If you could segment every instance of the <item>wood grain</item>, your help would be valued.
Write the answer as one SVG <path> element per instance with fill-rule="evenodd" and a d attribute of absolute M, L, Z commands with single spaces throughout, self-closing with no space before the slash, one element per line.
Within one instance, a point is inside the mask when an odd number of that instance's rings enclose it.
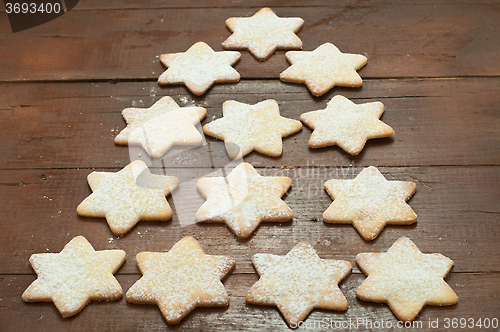
<path fill-rule="evenodd" d="M 5 12 L 0 14 L 0 43 L 2 47 L 0 81 L 127 79 L 156 79 L 165 69 L 157 59 L 162 53 L 183 52 L 196 42 L 204 41 L 217 50 L 222 50 L 221 42 L 231 35 L 224 22 L 228 17 L 253 15 L 259 7 L 209 7 L 201 8 L 136 9 L 74 10 L 55 20 L 30 30 L 12 34 Z M 303 50 L 312 50 L 326 42 L 332 42 L 344 52 L 366 54 L 369 63 L 358 72 L 364 78 L 395 77 L 490 76 L 500 74 L 500 64 L 496 60 L 500 47 L 500 40 L 496 37 L 499 5 L 468 3 L 450 5 L 446 3 L 409 3 L 402 1 L 382 3 L 350 3 L 342 6 L 276 7 L 275 12 L 282 17 L 302 17 L 305 23 L 298 35 L 303 42 Z M 243 78 L 276 78 L 288 65 L 282 50 L 265 62 L 256 61 L 248 52 L 242 52 L 242 57 L 235 67 Z"/>
<path fill-rule="evenodd" d="M 141 148 L 130 149 L 125 146 L 115 146 L 113 137 L 126 126 L 120 112 L 127 107 L 148 107 L 165 95 L 172 96 L 180 106 L 195 105 L 205 107 L 208 114 L 203 124 L 222 116 L 222 105 L 224 101 L 232 99 L 251 104 L 270 98 L 277 100 L 282 116 L 298 119 L 302 113 L 325 108 L 328 101 L 336 94 L 342 94 L 357 103 L 380 101 L 385 104 L 385 112 L 381 119 L 396 131 L 393 137 L 368 141 L 363 151 L 357 156 L 350 156 L 338 147 L 311 149 L 306 145 L 312 131 L 304 125 L 303 131 L 283 139 L 283 156 L 272 158 L 253 152 L 244 159 L 256 166 L 328 166 L 337 165 L 350 166 L 481 165 L 498 165 L 500 161 L 499 139 L 500 125 L 500 113 L 495 110 L 500 98 L 495 87 L 500 84 L 500 78 L 464 78 L 460 79 L 439 79 L 367 80 L 361 89 L 339 88 L 318 99 L 313 99 L 305 86 L 288 84 L 272 80 L 245 81 L 235 84 L 214 86 L 206 96 L 196 97 L 186 93 L 184 87 L 162 88 L 156 82 L 90 83 L 0 84 L 0 123 L 2 127 L 0 138 L 3 142 L 0 169 L 29 168 L 65 168 L 122 167 L 139 155 L 148 156 Z M 163 165 L 174 167 L 207 167 L 224 165 L 229 161 L 221 141 L 207 138 L 211 145 L 193 149 L 177 149 L 162 157 Z"/>
<path fill-rule="evenodd" d="M 173 326 L 167 325 L 157 307 L 153 305 L 135 305 L 127 303 L 125 299 L 107 302 L 92 301 L 76 316 L 66 319 L 62 318 L 52 303 L 24 303 L 21 299 L 22 292 L 34 279 L 33 275 L 0 276 L 0 288 L 2 296 L 0 311 L 4 317 L 11 317 L 3 327 L 8 331 L 20 330 L 25 331 L 51 331 L 61 329 L 75 331 L 104 331 L 108 330 L 131 331 L 160 331 L 171 330 L 194 331 L 214 331 L 231 329 L 231 331 L 290 331 L 276 307 L 248 305 L 244 303 L 244 295 L 258 279 L 257 273 L 239 274 L 232 273 L 223 282 L 230 296 L 230 304 L 228 308 L 195 308 L 180 324 Z M 500 306 L 498 299 L 500 292 L 500 274 L 474 274 L 452 273 L 445 279 L 457 294 L 460 301 L 455 305 L 447 307 L 426 306 L 415 321 L 423 325 L 408 330 L 417 331 L 428 330 L 429 320 L 433 321 L 438 320 L 439 328 L 432 331 L 450 331 L 444 328 L 445 319 L 475 318 L 474 320 L 498 317 Z M 318 324 L 324 320 L 329 323 L 356 322 L 358 318 L 365 319 L 356 326 L 350 330 L 361 331 L 375 331 L 384 329 L 370 328 L 367 322 L 391 323 L 396 327 L 397 321 L 387 305 L 361 301 L 355 297 L 355 291 L 366 277 L 361 274 L 351 274 L 341 284 L 340 288 L 348 300 L 349 308 L 346 312 L 339 312 L 315 309 L 306 320 L 309 324 Z M 117 278 L 125 291 L 141 276 L 136 274 L 130 275 L 118 274 Z M 479 308 L 472 311 L 468 303 L 475 302 Z M 477 329 L 460 329 L 464 331 L 477 331 Z M 495 331 L 490 328 L 482 331 Z M 328 325 L 326 330 L 334 329 Z M 300 330 L 307 330 L 305 326 Z"/>
<path fill-rule="evenodd" d="M 258 278 L 250 258 L 257 253 L 286 254 L 298 241 L 309 240 L 322 258 L 350 260 L 355 268 L 340 286 L 350 303 L 348 312 L 314 310 L 305 322 L 345 322 L 361 320 L 398 323 L 387 305 L 359 301 L 354 293 L 365 277 L 353 261 L 359 252 L 384 252 L 401 236 L 409 236 L 425 254 L 439 252 L 456 262 L 446 280 L 458 295 L 459 303 L 450 307 L 425 307 L 415 322 L 424 324 L 408 330 L 426 331 L 430 321 L 440 320 L 436 331 L 446 331 L 445 319 L 500 319 L 500 248 L 497 241 L 500 235 L 500 115 L 498 111 L 500 78 L 498 25 L 500 5 L 497 0 L 441 0 L 437 1 L 373 0 L 279 0 L 263 1 L 218 0 L 82 1 L 70 12 L 49 23 L 13 35 L 4 8 L 0 3 L 0 209 L 0 331 L 289 331 L 277 308 L 245 305 L 244 294 Z M 127 107 L 148 107 L 163 96 L 172 96 L 180 106 L 204 106 L 208 113 L 202 125 L 222 116 L 222 103 L 228 99 L 253 104 L 266 99 L 277 99 L 282 116 L 297 119 L 304 112 L 325 108 L 328 101 L 338 93 L 358 103 L 381 101 L 386 105 L 382 120 L 395 129 L 394 137 L 368 141 L 361 155 L 350 156 L 337 147 L 314 150 L 306 146 L 312 130 L 308 128 L 283 140 L 283 156 L 274 159 L 254 152 L 244 157 L 264 176 L 290 176 L 293 184 L 283 199 L 294 211 L 294 220 L 284 223 L 263 223 L 249 239 L 239 241 L 224 224 L 194 224 L 194 213 L 205 200 L 195 189 L 195 179 L 217 173 L 230 162 L 221 141 L 207 137 L 204 146 L 173 150 L 162 158 L 150 161 L 143 149 L 114 145 L 113 137 L 126 126 L 120 112 Z M 178 325 L 168 326 L 156 306 L 128 304 L 125 299 L 109 302 L 93 302 L 73 318 L 63 320 L 52 303 L 23 303 L 21 294 L 36 276 L 28 261 L 32 253 L 59 252 L 70 239 L 83 234 L 97 250 L 124 249 L 128 258 L 116 275 L 125 291 L 140 277 L 134 256 L 141 251 L 167 251 L 184 235 L 194 235 L 207 253 L 230 255 L 236 259 L 236 269 L 223 281 L 231 297 L 230 307 L 220 309 L 197 308 Z M 321 97 L 313 97 L 304 85 L 282 83 L 277 77 L 288 65 L 283 50 L 261 63 L 245 51 L 235 67 L 243 77 L 237 84 L 217 84 L 202 96 L 194 96 L 183 86 L 159 86 L 156 79 L 166 68 L 157 60 L 161 53 L 182 52 L 198 41 L 205 41 L 219 52 L 230 33 L 224 22 L 232 16 L 251 16 L 263 6 L 270 6 L 279 17 L 302 17 L 306 22 L 298 34 L 308 51 L 325 42 L 333 42 L 344 52 L 365 54 L 369 63 L 358 72 L 364 80 L 361 88 L 335 88 Z M 139 156 L 151 164 L 154 173 L 178 176 L 183 184 L 168 199 L 175 213 L 171 222 L 140 221 L 131 231 L 122 237 L 113 236 L 104 218 L 83 218 L 76 215 L 76 206 L 91 192 L 85 177 L 94 170 L 117 171 Z M 323 188 L 324 181 L 334 178 L 351 179 L 367 166 L 376 165 L 389 180 L 416 181 L 418 190 L 408 202 L 418 215 L 418 222 L 409 226 L 387 226 L 374 241 L 365 242 L 351 225 L 324 224 L 322 214 L 332 201 Z M 358 325 L 352 331 L 379 331 L 383 329 Z"/>
<path fill-rule="evenodd" d="M 418 215 L 418 222 L 410 226 L 389 226 L 373 241 L 365 242 L 351 225 L 324 224 L 322 214 L 332 201 L 323 188 L 323 183 L 332 178 L 352 179 L 361 171 L 359 167 L 309 168 L 291 169 L 257 168 L 263 176 L 290 176 L 293 185 L 284 198 L 294 212 L 293 221 L 284 223 L 263 223 L 248 240 L 238 240 L 224 224 L 196 224 L 193 217 L 204 200 L 195 188 L 195 179 L 211 173 L 214 169 L 156 169 L 156 173 L 179 176 L 184 184 L 168 198 L 174 210 L 173 220 L 166 222 L 140 221 L 126 236 L 114 237 L 104 218 L 84 218 L 76 215 L 76 206 L 91 193 L 85 178 L 92 170 L 23 170 L 2 172 L 0 201 L 11 203 L 0 206 L 0 214 L 4 216 L 3 231 L 0 235 L 0 257 L 3 262 L 0 273 L 31 273 L 28 258 L 32 253 L 57 252 L 74 236 L 83 235 L 99 250 L 117 248 L 125 250 L 129 258 L 122 270 L 126 273 L 137 273 L 133 259 L 139 251 L 166 251 L 183 236 L 194 235 L 207 251 L 230 253 L 237 259 L 237 272 L 252 270 L 250 259 L 253 254 L 263 251 L 284 254 L 299 241 L 309 241 L 324 258 L 346 259 L 353 261 L 356 254 L 366 251 L 386 251 L 399 236 L 408 236 L 425 252 L 439 252 L 456 261 L 455 272 L 499 272 L 500 249 L 496 240 L 500 234 L 498 202 L 500 198 L 498 187 L 500 172 L 498 167 L 429 167 L 379 168 L 389 180 L 413 181 L 417 183 L 417 192 L 408 202 Z"/>

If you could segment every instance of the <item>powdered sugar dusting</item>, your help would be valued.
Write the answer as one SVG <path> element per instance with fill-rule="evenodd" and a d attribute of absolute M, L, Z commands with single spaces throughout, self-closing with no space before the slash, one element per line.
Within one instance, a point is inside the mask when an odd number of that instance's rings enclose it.
<path fill-rule="evenodd" d="M 171 97 L 163 97 L 151 107 L 147 109 L 125 109 L 122 114 L 127 122 L 127 127 L 116 136 L 115 141 L 118 144 L 132 144 L 141 145 L 148 153 L 151 157 L 160 157 L 174 145 L 198 145 L 202 143 L 202 136 L 194 126 L 206 116 L 206 110 L 201 107 L 186 107 L 180 108 Z"/>
<path fill-rule="evenodd" d="M 226 178 L 218 177 L 200 179 L 197 184 L 199 190 L 207 200 L 200 208 L 195 216 L 198 222 L 225 222 L 238 237 L 245 238 L 249 236 L 262 221 L 287 221 L 293 217 L 292 211 L 280 198 L 288 189 L 291 184 L 291 179 L 287 177 L 261 177 L 249 163 L 241 163 Z"/>
<path fill-rule="evenodd" d="M 90 300 L 111 300 L 121 298 L 123 293 L 121 287 L 113 275 L 125 260 L 125 252 L 121 250 L 115 250 L 95 251 L 84 237 L 80 236 L 71 240 L 60 253 L 53 253 L 35 254 L 31 256 L 30 261 L 38 277 L 23 294 L 23 300 L 28 301 L 53 301 L 64 318 L 77 314 Z"/>
<path fill-rule="evenodd" d="M 453 261 L 440 254 L 422 254 L 412 241 L 405 237 L 400 237 L 386 253 L 363 253 L 357 255 L 356 261 L 362 270 L 369 276 L 357 290 L 357 295 L 363 299 L 370 301 L 386 301 L 400 319 L 411 320 L 417 315 L 425 304 L 442 305 L 448 305 L 456 303 L 456 295 L 443 280 L 446 275 L 453 265 Z"/>
<path fill-rule="evenodd" d="M 416 215 L 406 202 L 415 190 L 416 185 L 411 182 L 391 181 L 387 181 L 383 176 L 375 167 L 372 166 L 364 169 L 354 180 L 330 180 L 325 183 L 325 188 L 334 201 L 323 215 L 325 222 L 340 223 L 353 223 L 356 228 L 365 240 L 373 240 L 387 223 L 396 224 L 410 224 L 416 221 Z"/>
<path fill-rule="evenodd" d="M 129 289 L 126 296 L 128 302 L 142 304 L 157 304 L 169 324 L 176 324 L 186 315 L 197 306 L 227 306 L 230 298 L 220 280 L 226 276 L 235 265 L 234 259 L 224 256 L 205 255 L 201 247 L 193 237 L 185 237 L 178 242 L 168 253 L 143 252 L 138 254 L 137 259 L 139 267 L 144 276 Z"/>
<path fill-rule="evenodd" d="M 150 220 L 168 220 L 172 215 L 172 211 L 165 197 L 178 185 L 179 179 L 175 177 L 150 174 L 144 162 L 136 160 L 117 173 L 101 172 L 94 172 L 89 175 L 89 184 L 94 192 L 77 207 L 78 215 L 92 217 L 105 217 L 113 233 L 121 235 L 127 232 L 141 219 Z"/>
<path fill-rule="evenodd" d="M 328 103 L 327 109 L 315 111 L 302 114 L 301 119 L 305 124 L 314 129 L 309 142 L 310 147 L 317 148 L 334 145 L 337 145 L 349 153 L 354 155 L 359 154 L 368 139 L 386 137 L 393 135 L 393 129 L 379 120 L 384 108 L 382 103 L 376 102 L 357 105 L 352 102 L 343 96 L 337 95 Z"/>
<path fill-rule="evenodd" d="M 280 74 L 280 79 L 286 82 L 305 83 L 313 95 L 318 96 L 322 95 L 335 86 L 349 86 L 356 87 L 362 85 L 362 80 L 356 71 L 365 65 L 367 60 L 364 56 L 356 54 L 341 53 L 336 46 L 330 43 L 325 43 L 313 51 L 309 52 L 301 51 L 290 51 L 286 53 L 286 58 L 293 65 Z"/>
<path fill-rule="evenodd" d="M 241 56 L 239 52 L 230 51 L 214 52 L 210 46 L 203 42 L 197 42 L 184 53 L 161 54 L 160 61 L 169 68 L 159 77 L 158 82 L 161 84 L 177 84 L 184 83 L 194 94 L 199 95 L 203 94 L 214 82 L 235 82 L 239 81 L 240 77 L 239 73 L 231 66 L 238 61 Z"/>
<path fill-rule="evenodd" d="M 347 310 L 347 301 L 338 288 L 338 283 L 350 273 L 352 266 L 349 262 L 337 260 L 326 260 L 320 259 L 315 250 L 306 242 L 300 242 L 286 256 L 280 256 L 265 254 L 258 254 L 253 257 L 253 262 L 261 276 L 260 280 L 251 288 L 246 297 L 248 303 L 267 305 L 276 305 L 283 314 L 288 323 L 295 324 L 304 319 L 313 308 L 322 308 L 336 310 Z"/>
<path fill-rule="evenodd" d="M 302 26 L 304 22 L 301 18 L 279 18 L 270 8 L 263 8 L 250 18 L 240 17 L 235 17 L 229 18 L 226 22 L 227 26 L 233 33 L 230 37 L 223 42 L 223 47 L 231 49 L 248 49 L 258 60 L 265 60 L 270 56 L 278 49 L 300 49 L 302 46 L 302 42 L 295 34 Z"/>
<path fill-rule="evenodd" d="M 282 152 L 282 137 L 290 135 L 298 131 L 302 128 L 302 124 L 298 120 L 288 119 L 280 116 L 277 102 L 274 100 L 265 100 L 254 105 L 250 105 L 234 101 L 226 101 L 223 106 L 223 117 L 205 125 L 203 129 L 206 134 L 225 141 L 227 150 L 230 157 L 234 159 L 242 157 L 254 150 L 267 155 L 278 157 Z"/>

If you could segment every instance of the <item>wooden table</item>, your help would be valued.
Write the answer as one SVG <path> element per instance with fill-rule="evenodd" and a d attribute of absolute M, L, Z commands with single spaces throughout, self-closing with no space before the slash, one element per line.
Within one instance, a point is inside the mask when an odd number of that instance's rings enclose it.
<path fill-rule="evenodd" d="M 363 302 L 355 297 L 355 291 L 365 278 L 353 260 L 359 252 L 385 252 L 399 236 L 409 236 L 424 253 L 439 252 L 456 262 L 446 280 L 458 295 L 458 303 L 450 307 L 425 307 L 416 320 L 426 329 L 437 318 L 443 332 L 445 319 L 500 319 L 500 222 L 499 218 L 500 182 L 500 39 L 498 35 L 500 8 L 498 1 L 372 1 L 286 0 L 267 1 L 215 0 L 112 1 L 82 0 L 72 11 L 49 23 L 13 35 L 5 11 L 0 13 L 0 188 L 1 216 L 0 249 L 0 330 L 5 331 L 229 331 L 289 330 L 276 307 L 245 305 L 244 295 L 258 278 L 250 259 L 256 253 L 286 254 L 298 241 L 309 241 L 323 258 L 349 260 L 354 266 L 352 273 L 340 285 L 350 304 L 346 313 L 315 309 L 307 319 L 347 322 L 359 319 L 397 323 L 388 305 Z M 306 146 L 311 130 L 307 128 L 283 140 L 283 155 L 276 159 L 253 152 L 244 158 L 264 175 L 288 175 L 294 182 L 284 199 L 294 212 L 293 222 L 262 224 L 248 240 L 238 240 L 224 224 L 192 224 L 182 227 L 174 198 L 168 198 L 175 211 L 170 222 L 141 222 L 123 237 L 113 236 L 104 219 L 77 217 L 76 206 L 91 193 L 85 177 L 94 170 L 118 171 L 141 151 L 115 145 L 112 138 L 126 126 L 120 112 L 129 106 L 148 107 L 163 96 L 172 96 L 181 106 L 194 105 L 206 107 L 208 114 L 202 124 L 222 116 L 222 102 L 232 99 L 251 104 L 270 98 L 277 100 L 283 116 L 296 119 L 304 112 L 325 108 L 328 101 L 339 93 L 358 103 L 382 101 L 386 110 L 381 119 L 395 129 L 394 137 L 369 141 L 359 156 L 350 156 L 337 147 L 312 150 Z M 125 299 L 109 302 L 92 302 L 73 318 L 63 319 L 52 303 L 23 303 L 21 294 L 36 276 L 28 261 L 32 253 L 59 252 L 71 238 L 83 234 L 97 250 L 124 249 L 128 259 L 116 274 L 125 292 L 140 276 L 134 256 L 141 251 L 166 251 L 183 236 L 194 235 L 208 254 L 226 254 L 236 258 L 236 268 L 223 282 L 230 296 L 230 307 L 221 309 L 197 308 L 177 326 L 168 326 L 155 305 L 129 305 Z M 231 34 L 224 21 L 231 16 L 250 16 L 263 6 L 269 6 L 281 17 L 303 17 L 305 24 L 298 34 L 308 52 L 328 41 L 344 52 L 366 54 L 369 63 L 358 72 L 364 80 L 361 88 L 335 88 L 320 97 L 313 97 L 304 85 L 282 83 L 277 77 L 288 65 L 282 50 L 263 63 L 256 60 L 245 50 L 235 67 L 242 77 L 237 84 L 217 84 L 202 96 L 194 96 L 183 86 L 159 86 L 156 79 L 166 69 L 157 59 L 163 53 L 183 52 L 199 40 L 220 51 L 222 42 Z M 388 179 L 417 182 L 417 192 L 408 202 L 418 215 L 418 222 L 411 226 L 387 226 L 375 241 L 365 242 L 351 225 L 333 225 L 322 222 L 322 213 L 332 201 L 322 186 L 328 178 L 353 179 L 363 167 L 376 165 Z M 171 154 L 152 165 L 156 172 L 179 176 L 185 182 L 215 171 L 228 161 L 219 141 L 207 138 L 208 145 Z M 203 199 L 194 189 L 188 213 L 194 213 Z M 361 331 L 383 330 L 362 325 L 352 330 Z"/>

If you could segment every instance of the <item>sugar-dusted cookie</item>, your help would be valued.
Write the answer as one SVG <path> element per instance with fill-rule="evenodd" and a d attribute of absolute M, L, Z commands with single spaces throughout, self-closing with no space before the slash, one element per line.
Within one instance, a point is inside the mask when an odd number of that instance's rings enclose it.
<path fill-rule="evenodd" d="M 362 271 L 368 276 L 356 291 L 357 297 L 366 301 L 387 303 L 396 316 L 403 321 L 411 321 L 418 315 L 424 305 L 444 306 L 456 304 L 458 298 L 456 294 L 443 279 L 453 266 L 454 262 L 448 258 L 438 253 L 430 254 L 423 254 L 413 242 L 408 237 L 401 237 L 394 243 L 386 253 L 361 253 L 356 256 L 356 262 Z"/>
<path fill-rule="evenodd" d="M 226 24 L 233 34 L 221 44 L 227 49 L 248 49 L 251 54 L 260 61 L 263 61 L 270 57 L 277 49 L 301 49 L 302 42 L 295 33 L 301 28 L 304 22 L 303 19 L 297 17 L 289 18 L 280 18 L 269 8 L 264 7 L 251 17 L 232 17 L 226 20 Z"/>
<path fill-rule="evenodd" d="M 412 196 L 416 189 L 416 184 L 412 182 L 394 181 L 387 181 L 377 168 L 371 166 L 364 169 L 352 180 L 341 180 L 333 179 L 328 181 L 324 184 L 325 189 L 334 201 L 323 214 L 324 221 L 328 223 L 352 223 L 363 238 L 368 241 L 376 238 L 386 224 L 408 225 L 414 223 L 417 219 L 417 215 L 406 202 Z"/>
<path fill-rule="evenodd" d="M 246 104 L 231 100 L 224 102 L 223 107 L 223 118 L 218 119 L 207 124 L 203 128 L 204 133 L 215 138 L 225 141 L 226 149 L 230 158 L 234 159 L 242 157 L 254 150 L 263 154 L 275 157 L 282 155 L 282 138 L 297 132 L 301 130 L 302 126 L 301 122 L 293 119 L 284 118 L 280 114 L 278 104 L 275 100 L 269 99 L 253 105 Z"/>
<path fill-rule="evenodd" d="M 87 305 L 90 300 L 113 300 L 120 299 L 123 295 L 122 288 L 113 275 L 125 261 L 126 255 L 123 250 L 111 250 L 95 251 L 91 244 L 82 236 L 77 236 L 67 243 L 60 253 L 43 253 L 31 255 L 30 262 L 37 275 L 37 279 L 26 289 L 22 295 L 23 300 L 27 302 L 53 302 L 63 317 L 69 317 L 77 314 Z"/>
<path fill-rule="evenodd" d="M 88 175 L 88 181 L 93 193 L 81 202 L 76 211 L 80 216 L 91 217 L 105 217 L 113 233 L 118 235 L 122 235 L 129 231 L 139 220 L 169 220 L 172 216 L 172 211 L 166 199 L 170 192 L 178 186 L 180 180 L 176 177 L 151 174 L 145 163 L 139 160 L 135 160 L 117 173 L 107 172 L 93 172 Z"/>
<path fill-rule="evenodd" d="M 127 127 L 120 132 L 115 138 L 115 143 L 122 145 L 141 145 L 148 153 L 152 157 L 160 157 L 174 145 L 201 145 L 203 140 L 201 134 L 195 127 L 206 115 L 206 110 L 201 107 L 185 107 L 181 108 L 172 98 L 167 96 L 162 98 L 149 108 L 127 108 L 122 111 L 122 115 L 127 123 Z"/>
<path fill-rule="evenodd" d="M 248 238 L 262 221 L 278 222 L 291 220 L 294 212 L 280 199 L 291 186 L 291 179 L 287 177 L 263 177 L 248 163 L 242 163 L 235 167 L 227 177 L 210 177 L 198 179 L 197 188 L 207 200 L 199 209 L 196 214 L 196 221 L 201 222 L 218 222 L 225 223 L 235 233 L 238 238 Z"/>
<path fill-rule="evenodd" d="M 351 155 L 356 155 L 360 153 L 368 139 L 387 137 L 391 136 L 394 132 L 392 128 L 379 120 L 384 110 L 383 104 L 379 102 L 366 103 L 357 105 L 348 99 L 340 95 L 336 95 L 328 104 L 326 109 L 303 113 L 300 117 L 302 122 L 314 130 L 309 140 L 308 145 L 312 148 L 319 148 L 328 146 L 337 145 Z"/>
<path fill-rule="evenodd" d="M 358 87 L 362 85 L 362 80 L 356 71 L 366 64 L 367 59 L 364 55 L 343 53 L 334 45 L 330 43 L 324 43 L 313 51 L 290 51 L 286 53 L 287 60 L 291 63 L 290 67 L 280 74 L 280 79 L 285 82 L 298 83 L 305 83 L 308 88 L 314 96 L 321 96 L 335 86 Z"/>
<path fill-rule="evenodd" d="M 241 53 L 234 51 L 225 51 L 215 52 L 210 46 L 203 42 L 197 42 L 189 48 L 186 52 L 163 54 L 160 57 L 160 61 L 168 68 L 165 72 L 161 74 L 158 80 L 159 84 L 184 84 L 190 91 L 196 95 L 202 95 L 215 83 L 221 83 L 238 82 L 240 78 L 239 74 L 232 66 L 240 59 Z"/>
<path fill-rule="evenodd" d="M 209 255 L 205 254 L 199 243 L 192 237 L 184 237 L 167 252 L 142 252 L 137 255 L 137 264 L 143 276 L 133 284 L 126 294 L 126 298 L 129 303 L 140 304 L 157 304 L 168 324 L 177 324 L 196 307 L 223 307 L 229 305 L 229 297 L 221 281 L 235 267 L 235 261 L 232 257 Z"/>
<path fill-rule="evenodd" d="M 349 307 L 346 299 L 337 284 L 351 272 L 352 266 L 349 261 L 321 259 L 311 245 L 307 242 L 300 242 L 284 256 L 268 254 L 255 254 L 252 260 L 260 278 L 251 288 L 245 297 L 246 302 L 250 304 L 277 306 L 291 328 L 295 328 L 303 321 L 314 308 L 345 311 Z"/>

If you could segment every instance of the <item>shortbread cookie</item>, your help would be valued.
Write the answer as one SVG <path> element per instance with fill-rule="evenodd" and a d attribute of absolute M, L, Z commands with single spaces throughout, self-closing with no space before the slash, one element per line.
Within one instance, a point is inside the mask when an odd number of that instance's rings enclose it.
<path fill-rule="evenodd" d="M 208 135 L 224 141 L 229 157 L 233 159 L 240 158 L 254 150 L 263 154 L 278 158 L 282 153 L 282 137 L 288 136 L 301 130 L 302 126 L 301 122 L 296 120 L 285 118 L 280 115 L 278 104 L 275 100 L 270 99 L 258 103 L 254 105 L 245 104 L 232 100 L 226 101 L 223 105 L 223 117 L 205 125 L 203 128 L 204 133 Z"/>
<path fill-rule="evenodd" d="M 245 297 L 246 303 L 261 305 L 277 306 L 291 328 L 295 328 L 303 321 L 314 308 L 345 311 L 349 307 L 346 299 L 337 284 L 351 272 L 352 266 L 349 261 L 321 259 L 311 245 L 307 242 L 300 242 L 284 256 L 268 254 L 255 254 L 252 260 L 260 278 L 251 288 Z"/>
<path fill-rule="evenodd" d="M 278 222 L 291 220 L 293 216 L 292 210 L 280 199 L 291 186 L 291 179 L 287 177 L 263 177 L 248 163 L 242 163 L 231 171 L 227 178 L 219 177 L 202 178 L 198 180 L 197 185 L 198 189 L 207 200 L 196 213 L 196 221 L 201 222 L 217 222 L 224 223 L 235 233 L 238 238 L 248 238 L 262 221 Z"/>
<path fill-rule="evenodd" d="M 232 257 L 209 255 L 205 254 L 199 243 L 192 237 L 184 237 L 167 252 L 142 252 L 137 255 L 137 264 L 143 276 L 133 284 L 126 294 L 126 298 L 129 303 L 140 304 L 151 304 L 158 305 L 163 316 L 169 324 L 177 324 L 196 307 L 223 307 L 229 305 L 229 297 L 221 281 L 235 267 L 235 261 Z"/>
<path fill-rule="evenodd" d="M 414 193 L 416 189 L 416 184 L 412 182 L 394 181 L 387 181 L 377 168 L 371 166 L 362 170 L 354 180 L 330 180 L 325 183 L 325 189 L 334 201 L 323 214 L 324 221 L 328 223 L 352 223 L 363 238 L 368 241 L 375 239 L 382 230 L 386 224 L 408 225 L 414 223 L 417 219 L 417 215 L 406 202 Z"/>
<path fill-rule="evenodd" d="M 30 262 L 37 275 L 37 279 L 26 289 L 22 295 L 23 300 L 27 302 L 53 302 L 63 317 L 69 317 L 77 314 L 92 300 L 113 300 L 120 299 L 123 295 L 122 288 L 113 275 L 125 261 L 126 255 L 123 250 L 111 250 L 95 251 L 91 244 L 82 236 L 77 236 L 64 246 L 63 250 L 59 253 L 44 253 L 31 255 Z"/>
<path fill-rule="evenodd" d="M 172 211 L 166 199 L 170 192 L 178 186 L 180 180 L 174 176 L 152 175 L 143 161 L 135 160 L 117 173 L 107 172 L 93 172 L 88 175 L 88 182 L 93 192 L 77 208 L 77 212 L 80 216 L 91 217 L 105 217 L 113 233 L 117 235 L 122 235 L 129 231 L 139 220 L 169 220 L 172 216 Z"/>
<path fill-rule="evenodd" d="M 127 127 L 120 132 L 115 138 L 115 143 L 122 145 L 141 145 L 148 153 L 152 157 L 160 157 L 174 145 L 201 145 L 203 140 L 201 133 L 195 127 L 206 115 L 206 110 L 201 107 L 185 107 L 181 108 L 172 98 L 167 96 L 162 98 L 149 108 L 127 108 L 122 111 L 122 115 L 127 123 Z"/>
<path fill-rule="evenodd" d="M 233 34 L 221 44 L 227 49 L 248 49 L 251 54 L 260 61 L 263 61 L 270 57 L 277 49 L 302 49 L 302 42 L 295 33 L 301 28 L 304 22 L 303 19 L 297 17 L 289 18 L 280 18 L 269 8 L 263 8 L 251 17 L 232 17 L 226 20 L 226 24 Z"/>
<path fill-rule="evenodd" d="M 291 63 L 290 67 L 280 74 L 280 79 L 285 82 L 298 83 L 305 83 L 308 88 L 314 96 L 321 96 L 335 86 L 358 87 L 362 85 L 362 80 L 356 71 L 366 64 L 367 59 L 364 55 L 343 53 L 334 45 L 330 43 L 325 43 L 317 48 L 313 51 L 290 51 L 286 53 L 287 60 Z"/>
<path fill-rule="evenodd" d="M 227 51 L 215 52 L 210 46 L 203 42 L 197 42 L 185 52 L 179 53 L 161 54 L 160 61 L 168 68 L 158 79 L 159 84 L 184 84 L 190 91 L 196 95 L 202 95 L 215 83 L 221 83 L 238 82 L 240 78 L 239 74 L 232 66 L 240 59 L 241 53 L 234 51 Z"/>
<path fill-rule="evenodd" d="M 448 258 L 438 253 L 430 254 L 423 254 L 409 238 L 401 237 L 394 243 L 386 253 L 361 253 L 356 256 L 356 262 L 362 271 L 368 276 L 356 291 L 357 297 L 366 301 L 387 303 L 399 320 L 406 321 L 412 321 L 419 313 L 424 305 L 442 306 L 455 304 L 458 298 L 456 294 L 443 279 L 453 266 L 454 262 Z"/>
<path fill-rule="evenodd" d="M 337 145 L 351 155 L 356 155 L 360 153 L 368 139 L 387 137 L 391 136 L 395 133 L 392 128 L 379 120 L 385 108 L 381 102 L 374 102 L 357 105 L 348 99 L 340 95 L 336 95 L 328 104 L 326 109 L 309 112 L 305 113 L 300 116 L 301 121 L 314 130 L 309 140 L 308 145 L 312 148 L 319 148 L 328 146 Z"/>

